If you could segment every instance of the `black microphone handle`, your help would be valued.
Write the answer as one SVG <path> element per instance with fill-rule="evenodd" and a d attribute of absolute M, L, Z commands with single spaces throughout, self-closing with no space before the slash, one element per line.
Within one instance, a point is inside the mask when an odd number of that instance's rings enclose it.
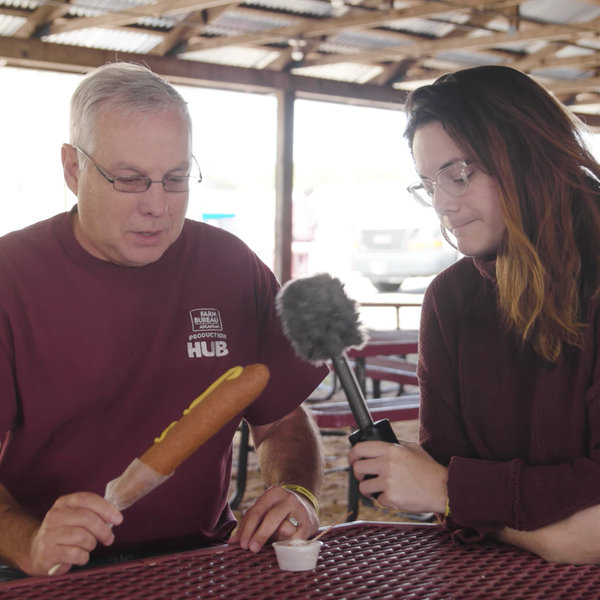
<path fill-rule="evenodd" d="M 367 441 L 382 441 L 390 443 L 397 444 L 398 440 L 392 428 L 388 419 L 383 419 L 374 423 L 369 427 L 365 429 L 360 429 L 353 432 L 349 437 L 352 447 L 357 443 Z"/>
<path fill-rule="evenodd" d="M 368 409 L 365 398 L 354 373 L 349 364 L 347 356 L 344 351 L 341 355 L 332 357 L 332 362 L 336 373 L 339 379 L 346 396 L 355 420 L 360 430 L 367 430 L 373 426 L 373 420 Z"/>
<path fill-rule="evenodd" d="M 364 396 L 354 373 L 349 364 L 346 354 L 342 352 L 342 356 L 334 356 L 332 360 L 335 371 L 338 376 L 359 429 L 348 436 L 352 445 L 365 441 L 383 441 L 391 443 L 399 443 L 388 420 L 383 419 L 374 423 L 370 413 Z M 366 475 L 364 479 L 371 479 L 376 475 Z M 372 496 L 376 498 L 381 494 L 376 493 Z"/>
<path fill-rule="evenodd" d="M 367 441 L 382 441 L 390 443 L 397 444 L 398 442 L 397 438 L 392 428 L 388 419 L 383 419 L 376 422 L 371 426 L 365 429 L 360 429 L 352 433 L 352 434 L 348 437 L 353 447 L 356 443 Z M 377 476 L 369 474 L 365 476 L 365 479 L 371 479 Z M 381 492 L 372 493 L 373 498 L 377 498 Z"/>

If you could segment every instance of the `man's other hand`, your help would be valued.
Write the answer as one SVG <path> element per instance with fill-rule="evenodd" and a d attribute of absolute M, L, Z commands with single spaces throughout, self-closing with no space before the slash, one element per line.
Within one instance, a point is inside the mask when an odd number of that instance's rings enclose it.
<path fill-rule="evenodd" d="M 30 575 L 48 575 L 51 570 L 53 575 L 66 573 L 74 565 L 85 565 L 88 561 L 90 552 L 96 548 L 98 541 L 107 547 L 115 541 L 112 526 L 122 523 L 123 516 L 114 506 L 96 494 L 85 492 L 79 492 L 59 498 L 46 515 L 42 523 L 32 537 L 27 564 L 20 565 L 21 569 Z"/>
<path fill-rule="evenodd" d="M 277 541 L 294 538 L 306 539 L 315 533 L 319 526 L 319 521 L 314 508 L 309 501 L 295 493 L 277 486 L 272 486 L 266 491 L 244 515 L 237 531 L 229 540 L 230 544 L 239 543 L 242 548 L 247 549 L 253 552 L 258 552 L 268 540 Z M 298 525 L 294 525 L 290 519 L 297 521 Z"/>

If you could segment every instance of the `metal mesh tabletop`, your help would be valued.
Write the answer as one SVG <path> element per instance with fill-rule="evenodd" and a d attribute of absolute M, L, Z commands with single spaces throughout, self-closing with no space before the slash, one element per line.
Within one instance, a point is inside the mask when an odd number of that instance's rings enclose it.
<path fill-rule="evenodd" d="M 184 599 L 203 598 L 285 600 L 320 598 L 331 600 L 376 599 L 449 600 L 501 598 L 505 600 L 559 599 L 570 600 L 600 598 L 600 567 L 549 564 L 531 554 L 506 546 L 490 544 L 466 550 L 456 548 L 445 531 L 435 525 L 357 522 L 336 527 L 323 538 L 324 543 L 316 570 L 296 573 L 279 570 L 273 549 L 269 547 L 256 555 L 238 548 L 221 547 L 171 555 L 50 578 L 35 578 L 0 584 L 0 600 L 41 600 Z"/>

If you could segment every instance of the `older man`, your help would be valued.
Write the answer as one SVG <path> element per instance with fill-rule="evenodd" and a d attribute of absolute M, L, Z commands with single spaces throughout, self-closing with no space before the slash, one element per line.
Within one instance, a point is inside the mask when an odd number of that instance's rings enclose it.
<path fill-rule="evenodd" d="M 323 471 L 317 434 L 301 403 L 326 374 L 297 359 L 284 337 L 274 311 L 274 297 L 279 287 L 272 273 L 239 239 L 221 230 L 185 219 L 189 190 L 202 177 L 192 151 L 190 119 L 185 102 L 173 87 L 143 67 L 121 63 L 103 66 L 83 79 L 71 103 L 71 141 L 61 149 L 66 184 L 78 199 L 73 210 L 0 239 L 0 435 L 4 436 L 0 468 L 0 562 L 30 575 L 65 572 L 104 551 L 120 557 L 131 551 L 152 553 L 200 546 L 226 540 L 236 524 L 227 502 L 233 435 L 242 416 L 250 425 L 267 490 L 247 513 L 233 541 L 257 552 L 269 538 L 308 537 L 318 526 L 316 501 Z M 170 479 L 123 514 L 103 498 L 106 483 L 120 475 L 132 459 L 141 455 L 165 426 L 179 418 L 191 401 L 231 367 L 259 362 L 268 366 L 271 376 L 267 387 L 257 400 L 184 463 Z"/>

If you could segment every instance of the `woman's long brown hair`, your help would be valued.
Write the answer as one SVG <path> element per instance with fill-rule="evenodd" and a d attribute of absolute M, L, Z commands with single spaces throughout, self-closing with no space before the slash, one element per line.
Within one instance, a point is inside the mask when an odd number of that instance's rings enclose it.
<path fill-rule="evenodd" d="M 467 155 L 498 181 L 506 229 L 497 257 L 496 270 L 500 309 L 507 322 L 524 342 L 531 343 L 536 353 L 548 362 L 557 363 L 566 344 L 582 348 L 587 304 L 598 291 L 600 281 L 600 166 L 589 152 L 582 137 L 583 127 L 544 88 L 519 71 L 507 67 L 487 66 L 469 69 L 441 77 L 434 84 L 417 89 L 409 97 L 406 104 L 408 123 L 405 133 L 411 147 L 416 129 L 429 123 L 440 122 L 448 134 Z"/>

